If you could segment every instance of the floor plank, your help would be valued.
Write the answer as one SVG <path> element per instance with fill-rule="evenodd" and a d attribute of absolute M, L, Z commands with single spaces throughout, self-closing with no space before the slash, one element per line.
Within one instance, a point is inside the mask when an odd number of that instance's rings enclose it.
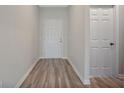
<path fill-rule="evenodd" d="M 91 85 L 84 85 L 79 78 L 75 72 L 72 67 L 67 60 L 59 59 L 41 59 L 36 65 L 33 69 L 29 75 L 26 79 L 21 86 L 21 88 L 124 88 L 124 81 L 121 80 L 117 78 L 113 77 L 95 77 L 90 79 L 91 81 Z"/>
<path fill-rule="evenodd" d="M 124 81 L 118 79 L 114 77 L 93 77 L 95 78 L 91 78 L 91 85 L 88 87 L 95 88 L 124 88 Z"/>

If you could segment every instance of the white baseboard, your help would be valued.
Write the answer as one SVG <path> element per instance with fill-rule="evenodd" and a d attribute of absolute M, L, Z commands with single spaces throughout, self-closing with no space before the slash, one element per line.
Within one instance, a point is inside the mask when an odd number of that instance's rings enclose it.
<path fill-rule="evenodd" d="M 36 63 L 35 61 L 24 75 L 17 83 L 15 87 L 15 88 L 19 88 L 27 77 L 32 70 L 40 59 L 38 59 L 37 61 L 36 59 Z"/>
<path fill-rule="evenodd" d="M 123 77 L 124 77 L 124 74 L 118 74 L 118 76 Z"/>
<path fill-rule="evenodd" d="M 124 74 L 118 74 L 117 78 L 123 79 L 124 81 Z"/>
<path fill-rule="evenodd" d="M 62 57 L 62 59 L 68 60 L 68 57 Z"/>
<path fill-rule="evenodd" d="M 50 58 L 43 57 L 39 57 L 39 59 L 48 59 Z"/>
<path fill-rule="evenodd" d="M 50 58 L 44 57 L 40 57 L 40 59 L 58 59 L 56 58 Z M 63 59 L 69 59 L 66 57 L 60 57 Z"/>
<path fill-rule="evenodd" d="M 71 60 L 69 58 L 67 59 L 68 61 L 71 65 L 78 76 L 83 84 L 86 85 L 90 85 L 90 80 L 89 79 L 85 79 L 79 74 L 77 69 L 76 68 L 73 64 Z"/>
<path fill-rule="evenodd" d="M 83 82 L 84 85 L 90 85 L 91 83 L 89 79 L 84 79 Z"/>

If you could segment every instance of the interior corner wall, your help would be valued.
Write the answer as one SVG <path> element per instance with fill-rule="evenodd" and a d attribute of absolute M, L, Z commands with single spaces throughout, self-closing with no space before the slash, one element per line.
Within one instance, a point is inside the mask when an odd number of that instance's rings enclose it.
<path fill-rule="evenodd" d="M 39 56 L 38 55 L 38 34 L 39 16 L 39 10 L 38 6 L 21 6 L 23 5 L 17 6 L 12 6 L 7 5 L 9 6 L 0 6 L 0 82 L 2 82 L 2 87 L 15 87 L 16 84 L 23 76 L 34 62 L 38 60 Z"/>
<path fill-rule="evenodd" d="M 69 37 L 69 43 L 68 47 L 69 59 L 73 67 L 82 81 L 86 81 L 84 80 L 86 76 L 85 75 L 85 71 L 88 72 L 85 69 L 85 64 L 86 66 L 85 59 L 85 31 L 87 26 L 86 25 L 86 21 L 89 21 L 87 20 L 86 19 L 86 13 L 85 9 L 88 7 L 84 5 L 73 5 L 69 7 L 70 15 L 69 15 L 70 17 L 69 22 L 70 20 L 69 24 L 70 22 Z"/>
<path fill-rule="evenodd" d="M 124 74 L 124 5 L 120 5 L 119 8 L 119 74 Z"/>

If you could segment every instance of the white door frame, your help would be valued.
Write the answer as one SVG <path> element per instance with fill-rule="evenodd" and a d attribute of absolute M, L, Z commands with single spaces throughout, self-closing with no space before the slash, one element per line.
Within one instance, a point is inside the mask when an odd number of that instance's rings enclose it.
<path fill-rule="evenodd" d="M 86 23 L 87 25 L 85 26 L 87 26 L 85 30 L 85 66 L 84 69 L 85 67 L 84 71 L 85 71 L 84 77 L 84 81 L 86 81 L 86 84 L 89 84 L 88 80 L 89 82 L 90 80 L 90 15 L 89 16 L 90 13 L 90 7 L 89 5 L 87 9 L 89 13 L 87 16 L 86 14 L 86 20 L 87 20 Z M 116 40 L 115 38 L 116 42 L 115 40 L 116 44 L 116 52 L 115 50 L 116 54 L 116 73 L 118 76 L 119 69 L 118 65 L 119 67 L 119 6 L 118 5 L 114 5 L 113 7 L 114 13 L 114 28 L 115 32 L 114 30 L 116 37 L 115 35 Z M 87 17 L 88 15 L 89 19 L 88 20 Z"/>
<path fill-rule="evenodd" d="M 115 62 L 116 66 L 116 73 L 118 76 L 119 72 L 119 6 L 118 5 L 114 5 L 113 7 L 114 13 L 114 31 L 115 29 L 114 33 L 115 31 L 115 36 L 116 48 L 115 53 L 116 51 L 115 55 L 116 59 L 116 64 Z"/>

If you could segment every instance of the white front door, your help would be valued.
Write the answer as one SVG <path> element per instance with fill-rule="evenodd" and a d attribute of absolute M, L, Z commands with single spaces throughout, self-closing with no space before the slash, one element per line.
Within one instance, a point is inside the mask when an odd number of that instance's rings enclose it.
<path fill-rule="evenodd" d="M 59 58 L 63 57 L 63 32 L 62 34 L 63 28 L 63 22 L 62 20 L 54 19 L 46 19 L 45 21 L 44 19 L 43 26 L 43 34 L 42 32 L 43 36 L 42 34 L 43 38 L 43 57 L 48 58 Z"/>
<path fill-rule="evenodd" d="M 113 21 L 113 6 L 93 6 L 92 8 L 91 6 L 90 13 L 90 43 L 91 41 L 90 50 L 91 51 L 90 54 L 91 54 L 90 57 L 91 57 L 90 60 L 90 70 L 91 76 L 110 76 L 114 75 L 115 64 L 114 63 L 115 59 L 114 61 L 115 56 L 114 58 L 115 45 L 114 38 Z"/>

